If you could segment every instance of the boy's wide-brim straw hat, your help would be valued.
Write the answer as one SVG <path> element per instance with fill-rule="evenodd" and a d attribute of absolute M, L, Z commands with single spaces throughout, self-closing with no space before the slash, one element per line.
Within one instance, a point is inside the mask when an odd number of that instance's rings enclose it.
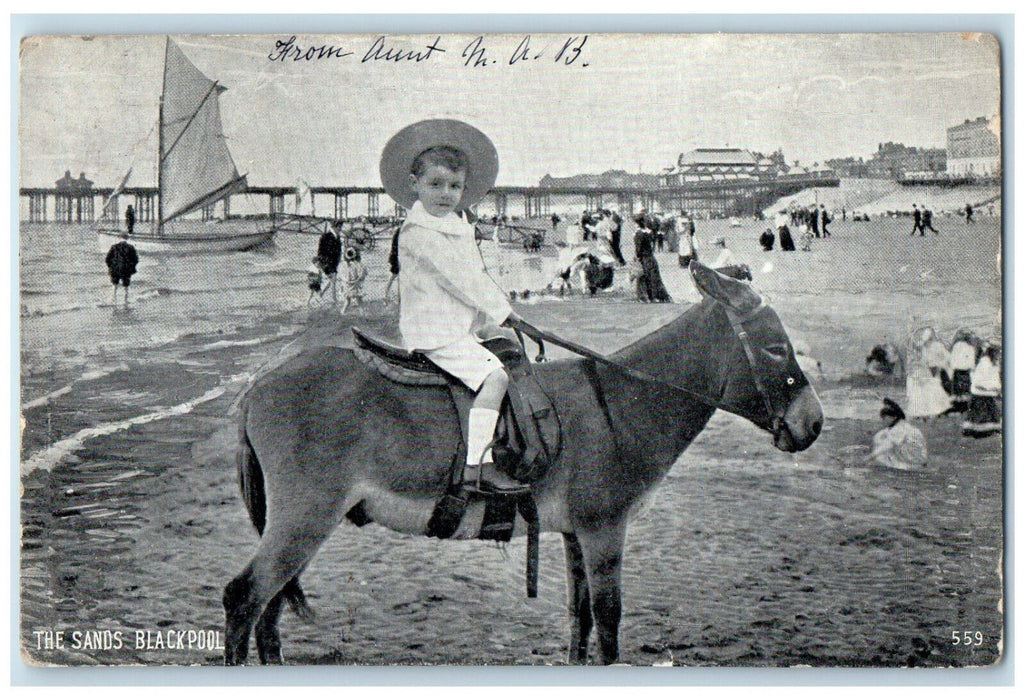
<path fill-rule="evenodd" d="M 469 163 L 463 194 L 457 209 L 467 209 L 480 201 L 494 185 L 498 171 L 498 153 L 492 141 L 480 130 L 462 121 L 449 119 L 429 119 L 409 125 L 390 138 L 383 150 L 380 163 L 380 173 L 382 184 L 387 194 L 401 206 L 409 209 L 417 199 L 410 182 L 411 166 L 418 155 L 430 148 L 441 146 L 453 147 L 463 152 L 467 157 Z"/>

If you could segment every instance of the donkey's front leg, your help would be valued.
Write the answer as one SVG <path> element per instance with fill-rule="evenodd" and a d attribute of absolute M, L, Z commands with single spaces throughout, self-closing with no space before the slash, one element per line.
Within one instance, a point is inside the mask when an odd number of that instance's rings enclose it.
<path fill-rule="evenodd" d="M 575 534 L 563 533 L 566 564 L 568 610 L 570 621 L 569 663 L 587 663 L 588 645 L 593 623 L 586 570 L 580 544 Z"/>
<path fill-rule="evenodd" d="M 593 617 L 597 629 L 601 664 L 615 663 L 619 657 L 618 630 L 621 617 L 621 565 L 625 534 L 625 522 L 597 531 L 577 533 L 585 564 Z"/>

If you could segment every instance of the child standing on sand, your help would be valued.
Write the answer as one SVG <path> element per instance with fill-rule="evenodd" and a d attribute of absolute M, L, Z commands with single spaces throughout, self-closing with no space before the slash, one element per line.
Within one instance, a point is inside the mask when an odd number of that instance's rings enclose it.
<path fill-rule="evenodd" d="M 345 313 L 350 306 L 362 306 L 364 296 L 363 287 L 367 274 L 367 270 L 361 262 L 360 252 L 351 246 L 345 250 L 346 274 L 344 292 L 344 303 L 341 312 Z"/>
<path fill-rule="evenodd" d="M 307 302 L 312 302 L 314 295 L 323 296 L 323 272 L 320 266 L 320 261 L 318 257 L 313 257 L 310 265 L 307 269 L 307 282 L 310 294 Z"/>
<path fill-rule="evenodd" d="M 379 168 L 386 193 L 409 211 L 399 238 L 400 329 L 406 349 L 419 351 L 444 370 L 459 379 L 476 394 L 469 416 L 466 464 L 463 473 L 463 487 L 470 491 L 506 494 L 528 493 L 530 487 L 515 481 L 496 469 L 490 447 L 509 379 L 499 359 L 482 345 L 476 333 L 485 323 L 500 324 L 518 320 L 501 289 L 487 273 L 475 241 L 474 226 L 467 221 L 467 211 L 493 187 L 498 171 L 498 154 L 489 137 L 470 125 L 457 120 L 435 119 L 411 124 L 394 135 L 384 147 Z"/>
<path fill-rule="evenodd" d="M 928 327 L 921 330 L 913 336 L 907 353 L 907 366 L 906 389 L 908 405 L 907 413 L 912 417 L 925 419 L 943 414 L 951 407 L 951 399 L 943 385 L 945 373 L 949 372 L 949 353 L 932 328 Z"/>
<path fill-rule="evenodd" d="M 810 252 L 813 238 L 812 232 L 806 223 L 802 223 L 800 226 L 800 234 L 799 239 L 802 251 Z"/>

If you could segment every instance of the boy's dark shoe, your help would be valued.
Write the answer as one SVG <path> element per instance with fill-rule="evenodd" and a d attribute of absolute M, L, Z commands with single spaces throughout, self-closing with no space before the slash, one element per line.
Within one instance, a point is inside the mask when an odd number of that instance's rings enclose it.
<path fill-rule="evenodd" d="M 498 470 L 492 461 L 481 465 L 468 465 L 464 467 L 462 489 L 471 493 L 492 494 L 513 496 L 526 494 L 530 492 L 529 485 L 518 482 Z"/>

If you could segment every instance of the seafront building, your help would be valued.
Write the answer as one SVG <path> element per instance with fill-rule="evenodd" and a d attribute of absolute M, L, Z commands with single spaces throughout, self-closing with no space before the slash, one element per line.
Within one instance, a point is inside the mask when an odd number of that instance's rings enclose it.
<path fill-rule="evenodd" d="M 877 150 L 866 163 L 868 177 L 899 181 L 913 175 L 920 176 L 933 176 L 942 175 L 946 170 L 947 150 L 940 148 L 924 148 L 909 146 L 899 143 L 887 142 L 879 144 Z"/>
<path fill-rule="evenodd" d="M 966 120 L 962 123 L 947 129 L 947 162 L 946 172 L 953 177 L 974 176 L 979 177 L 998 177 L 1001 173 L 1000 127 L 998 118 L 979 117 L 973 120 Z"/>

